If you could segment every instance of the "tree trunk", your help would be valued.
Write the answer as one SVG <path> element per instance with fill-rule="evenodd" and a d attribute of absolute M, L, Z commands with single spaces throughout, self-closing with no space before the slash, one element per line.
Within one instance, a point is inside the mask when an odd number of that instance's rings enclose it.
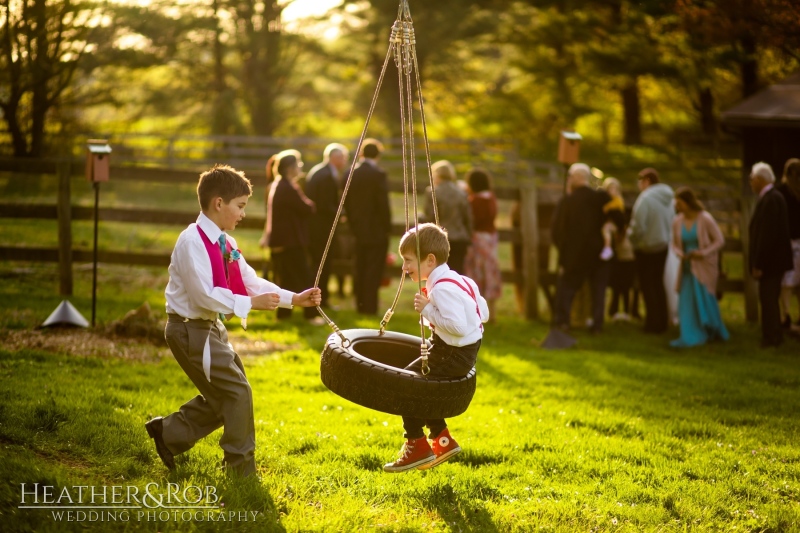
<path fill-rule="evenodd" d="M 638 86 L 638 80 L 635 76 L 630 83 L 621 90 L 624 112 L 624 141 L 626 145 L 636 145 L 642 143 L 641 120 L 641 111 Z"/>
<path fill-rule="evenodd" d="M 50 52 L 47 25 L 47 17 L 45 0 L 36 0 L 33 7 L 36 24 L 36 32 L 33 37 L 35 42 L 35 56 L 30 58 L 33 78 L 32 97 L 31 126 L 30 136 L 31 140 L 29 155 L 33 157 L 41 157 L 44 144 L 44 132 L 47 112 L 50 106 L 48 99 L 48 82 L 53 76 L 50 65 Z"/>
<path fill-rule="evenodd" d="M 219 5 L 218 0 L 214 0 L 213 4 L 214 18 L 216 22 L 215 28 L 214 45 L 214 56 L 215 64 L 213 88 L 214 95 L 213 114 L 211 129 L 213 134 L 218 135 L 226 135 L 232 133 L 232 118 L 234 111 L 231 105 L 230 96 L 225 79 L 226 71 L 224 64 L 224 49 L 221 40 L 222 31 L 218 15 Z"/>
<path fill-rule="evenodd" d="M 758 71 L 757 48 L 754 36 L 747 35 L 741 39 L 740 43 L 743 49 L 744 57 L 740 64 L 740 68 L 742 84 L 742 93 L 744 98 L 751 96 L 758 91 Z"/>
<path fill-rule="evenodd" d="M 716 136 L 717 132 L 717 121 L 714 110 L 714 97 L 710 88 L 704 88 L 700 90 L 699 97 L 699 109 L 701 117 L 701 124 L 704 133 L 709 136 Z"/>
<path fill-rule="evenodd" d="M 18 114 L 18 106 L 16 102 L 12 102 L 3 107 L 3 117 L 6 123 L 12 138 L 14 157 L 25 157 L 28 155 L 27 150 L 27 144 L 25 135 L 20 126 Z"/>
<path fill-rule="evenodd" d="M 285 73 L 281 71 L 282 39 L 281 17 L 283 8 L 279 4 L 266 0 L 263 4 L 263 11 L 261 15 L 261 29 L 252 31 L 249 37 L 249 57 L 246 61 L 247 77 L 248 83 L 247 90 L 252 129 L 257 135 L 272 136 L 279 123 L 275 111 L 275 102 L 285 82 Z"/>

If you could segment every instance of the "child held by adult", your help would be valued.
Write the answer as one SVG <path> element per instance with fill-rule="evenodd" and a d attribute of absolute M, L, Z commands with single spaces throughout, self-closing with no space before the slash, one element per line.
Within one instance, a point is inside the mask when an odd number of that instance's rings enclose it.
<path fill-rule="evenodd" d="M 446 263 L 450 250 L 447 232 L 434 224 L 426 223 L 410 230 L 400 239 L 399 252 L 403 259 L 403 268 L 414 282 L 425 281 L 427 285 L 414 297 L 414 307 L 429 324 L 432 334 L 432 347 L 429 354 L 430 377 L 462 377 L 467 375 L 475 365 L 483 333 L 483 325 L 489 318 L 488 306 L 474 281 L 453 271 Z M 403 416 L 405 442 L 397 460 L 384 466 L 386 472 L 395 473 L 415 469 L 429 469 L 446 461 L 462 450 L 450 434 L 445 419 L 420 419 Z M 420 357 L 405 369 L 419 372 L 423 369 Z M 431 443 L 425 437 L 423 427 L 428 426 Z"/>
<path fill-rule="evenodd" d="M 224 432 L 219 442 L 224 452 L 224 465 L 229 470 L 245 477 L 256 472 L 254 456 L 255 438 L 252 392 L 241 360 L 229 343 L 227 331 L 222 320 L 239 316 L 243 325 L 251 310 L 271 310 L 293 306 L 312 307 L 320 304 L 320 290 L 312 287 L 298 294 L 283 289 L 257 275 L 238 250 L 235 240 L 228 235 L 245 216 L 245 208 L 252 193 L 251 183 L 242 173 L 228 166 L 216 166 L 200 175 L 197 191 L 201 212 L 196 222 L 189 225 L 179 236 L 172 254 L 169 269 L 170 278 L 165 293 L 168 318 L 165 337 L 175 359 L 200 393 L 169 416 L 154 418 L 145 424 L 149 436 L 154 440 L 157 453 L 167 468 L 174 469 L 174 457 L 192 448 L 197 441 L 224 425 Z"/>
<path fill-rule="evenodd" d="M 630 320 L 631 306 L 631 291 L 636 274 L 634 250 L 627 235 L 627 220 L 621 184 L 616 178 L 606 177 L 602 186 L 612 199 L 604 205 L 603 210 L 608 219 L 603 228 L 604 242 L 604 254 L 608 256 L 607 249 L 613 250 L 609 280 L 609 284 L 612 290 L 608 313 L 614 320 Z M 622 312 L 618 305 L 622 300 Z"/>

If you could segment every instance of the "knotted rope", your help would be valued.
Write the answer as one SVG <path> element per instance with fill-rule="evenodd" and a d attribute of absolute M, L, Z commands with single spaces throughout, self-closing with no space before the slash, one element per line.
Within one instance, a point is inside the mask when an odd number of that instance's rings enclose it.
<path fill-rule="evenodd" d="M 398 71 L 400 103 L 405 222 L 406 233 L 410 229 L 409 182 L 410 178 L 415 228 L 419 227 L 414 132 L 414 107 L 413 82 L 416 82 L 428 173 L 433 203 L 435 222 L 438 226 L 439 219 L 431 167 L 431 159 L 421 84 L 416 51 L 415 33 L 407 0 L 401 0 L 398 9 L 398 16 L 392 27 L 387 53 L 370 106 L 366 121 L 350 166 L 340 202 L 321 260 L 313 287 L 318 286 L 345 202 L 356 160 L 361 151 L 385 76 L 389 60 L 393 58 Z M 397 306 L 406 275 L 404 270 L 392 305 L 386 312 L 380 324 L 380 335 L 384 334 Z M 422 374 L 427 375 L 430 371 L 428 364 L 429 351 L 425 339 L 424 323 L 420 314 Z M 327 323 L 340 338 L 345 348 L 350 346 L 350 341 L 318 305 L 317 310 Z M 420 242 L 417 234 L 416 244 L 417 272 L 421 272 Z M 418 282 L 419 293 L 423 293 L 423 283 L 420 275 Z"/>

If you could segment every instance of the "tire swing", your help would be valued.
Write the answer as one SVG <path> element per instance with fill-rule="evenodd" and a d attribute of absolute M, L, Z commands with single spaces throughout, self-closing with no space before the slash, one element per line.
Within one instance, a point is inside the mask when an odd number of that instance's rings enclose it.
<path fill-rule="evenodd" d="M 420 337 L 385 330 L 397 306 L 406 275 L 404 270 L 394 300 L 381 321 L 379 330 L 363 329 L 340 330 L 321 308 L 316 309 L 334 332 L 328 338 L 321 355 L 321 381 L 334 393 L 364 407 L 391 414 L 419 418 L 449 418 L 462 414 L 470 404 L 476 388 L 476 369 L 472 369 L 467 376 L 459 378 L 429 377 L 428 355 L 431 345 L 425 338 L 425 329 L 420 319 Z M 433 199 L 435 222 L 439 223 L 431 166 L 431 160 L 415 44 L 415 33 L 407 0 L 401 0 L 397 18 L 392 27 L 389 47 L 350 170 L 351 174 L 367 133 L 389 62 L 392 57 L 398 70 L 400 103 L 405 216 L 406 232 L 410 227 L 410 195 L 413 205 L 413 219 L 415 227 L 418 223 L 412 84 L 416 84 L 428 173 Z M 351 182 L 349 174 L 313 287 L 318 286 Z M 422 375 L 404 368 L 418 358 L 422 361 Z M 418 270 L 420 257 L 419 244 L 417 240 Z M 424 283 L 419 280 L 420 293 Z"/>

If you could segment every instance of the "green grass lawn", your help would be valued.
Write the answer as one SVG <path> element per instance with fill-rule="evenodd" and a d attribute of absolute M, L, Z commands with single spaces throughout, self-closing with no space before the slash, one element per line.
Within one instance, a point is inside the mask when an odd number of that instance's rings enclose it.
<path fill-rule="evenodd" d="M 604 335 L 593 337 L 578 331 L 579 348 L 555 353 L 537 348 L 547 325 L 523 321 L 513 309 L 509 286 L 501 303 L 498 324 L 487 328 L 478 364 L 478 389 L 469 410 L 449 424 L 465 452 L 434 470 L 396 475 L 382 473 L 382 463 L 394 459 L 403 439 L 399 417 L 367 410 L 330 393 L 319 380 L 319 354 L 329 332 L 300 320 L 277 324 L 272 314 L 257 314 L 246 333 L 234 321 L 228 329 L 242 356 L 254 393 L 259 479 L 242 482 L 226 478 L 220 469 L 219 431 L 179 458 L 177 470 L 169 473 L 161 464 L 142 424 L 152 416 L 169 414 L 197 393 L 165 348 L 82 333 L 34 332 L 59 301 L 54 265 L 0 264 L 0 340 L 0 518 L 2 531 L 174 531 L 240 529 L 247 531 L 764 531 L 800 531 L 800 344 L 791 341 L 779 350 L 759 351 L 757 327 L 742 322 L 740 300 L 726 296 L 722 310 L 732 332 L 731 342 L 679 352 L 666 347 L 677 331 L 660 337 L 643 336 L 637 324 L 609 324 Z M 224 506 L 222 513 L 259 512 L 255 521 L 230 523 L 130 517 L 129 522 L 56 522 L 47 510 L 19 508 L 21 483 L 62 486 L 134 485 L 143 491 L 147 483 L 214 486 Z M 99 322 L 104 325 L 144 302 L 162 310 L 165 272 L 131 267 L 103 267 L 100 272 Z M 85 315 L 90 308 L 91 270 L 77 267 L 73 302 Z M 409 300 L 414 288 L 409 286 L 390 328 L 413 334 L 418 331 Z M 348 302 L 337 302 L 344 308 L 332 315 L 341 327 L 376 327 L 376 321 L 357 317 Z M 388 304 L 392 288 L 382 292 L 382 304 Z"/>

